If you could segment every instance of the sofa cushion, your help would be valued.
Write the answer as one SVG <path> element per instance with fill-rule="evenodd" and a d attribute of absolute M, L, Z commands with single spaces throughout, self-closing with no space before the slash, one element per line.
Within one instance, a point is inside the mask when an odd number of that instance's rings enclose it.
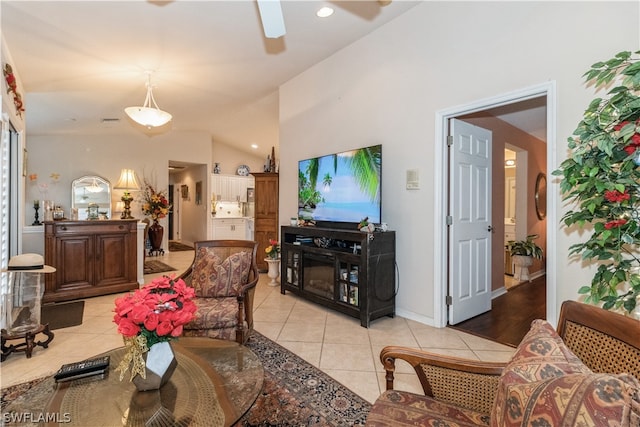
<path fill-rule="evenodd" d="M 589 369 L 569 350 L 555 330 L 547 321 L 538 319 L 533 321 L 529 330 L 517 348 L 502 374 L 501 383 L 519 383 L 543 380 L 573 373 L 592 373 Z"/>
<path fill-rule="evenodd" d="M 226 298 L 197 298 L 193 300 L 197 308 L 195 316 L 191 321 L 184 325 L 184 330 L 235 328 L 238 323 L 238 304 L 237 297 L 230 297 Z"/>
<path fill-rule="evenodd" d="M 489 415 L 463 408 L 425 396 L 397 390 L 387 390 L 376 401 L 367 417 L 366 425 L 372 427 L 391 426 L 395 427 L 414 426 L 448 426 L 452 427 L 489 426 Z"/>
<path fill-rule="evenodd" d="M 225 257 L 218 253 L 217 248 L 202 247 L 196 253 L 192 269 L 192 273 L 191 286 L 193 286 L 197 297 L 225 297 L 235 295 L 241 295 L 244 286 L 247 282 L 251 268 L 252 254 L 246 251 L 238 252 Z"/>
<path fill-rule="evenodd" d="M 605 425 L 628 426 L 640 419 L 640 399 L 638 381 L 630 376 L 592 373 L 566 346 L 551 325 L 543 320 L 535 320 L 501 375 L 491 415 L 491 426 L 534 426 L 543 427 L 584 425 L 588 426 Z M 610 425 L 607 420 L 614 421 Z"/>
<path fill-rule="evenodd" d="M 528 426 L 548 427 L 561 426 L 636 426 L 640 419 L 640 385 L 636 379 L 628 375 L 590 374 L 579 373 L 565 375 L 540 381 L 507 385 L 505 396 L 506 403 L 501 410 L 492 416 L 491 424 L 505 427 Z"/>

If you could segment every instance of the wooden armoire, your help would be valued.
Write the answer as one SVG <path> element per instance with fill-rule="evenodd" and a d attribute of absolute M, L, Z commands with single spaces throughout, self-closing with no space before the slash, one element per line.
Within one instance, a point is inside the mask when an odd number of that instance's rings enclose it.
<path fill-rule="evenodd" d="M 254 209 L 255 215 L 254 234 L 254 238 L 258 243 L 258 247 L 256 260 L 259 271 L 267 271 L 268 265 L 264 260 L 265 256 L 265 248 L 269 246 L 269 239 L 279 240 L 279 221 L 278 217 L 279 201 L 279 177 L 278 173 L 251 173 L 255 178 L 255 205 Z"/>

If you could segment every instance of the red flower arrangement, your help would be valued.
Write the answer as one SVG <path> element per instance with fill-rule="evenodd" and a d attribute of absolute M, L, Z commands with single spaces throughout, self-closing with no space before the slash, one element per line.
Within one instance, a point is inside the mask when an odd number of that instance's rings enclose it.
<path fill-rule="evenodd" d="M 123 335 L 128 351 L 117 370 L 121 371 L 121 378 L 132 363 L 132 378 L 137 374 L 144 375 L 144 362 L 143 355 L 154 344 L 175 339 L 183 333 L 183 326 L 195 317 L 196 306 L 192 299 L 195 295 L 194 289 L 190 287 L 181 279 L 175 280 L 167 276 L 163 276 L 154 280 L 150 283 L 130 294 L 115 299 L 114 321 L 118 326 L 118 332 Z"/>
<path fill-rule="evenodd" d="M 606 228 L 604 229 L 610 230 L 614 228 L 620 227 L 624 225 L 628 222 L 626 219 L 616 219 L 618 220 L 613 220 L 605 223 L 604 227 Z"/>
<path fill-rule="evenodd" d="M 617 190 L 605 190 L 604 195 L 605 199 L 610 202 L 622 202 L 626 200 L 630 200 L 630 195 L 627 191 L 621 192 Z"/>
<path fill-rule="evenodd" d="M 265 252 L 267 256 L 271 259 L 278 259 L 280 251 L 280 246 L 277 241 L 273 239 L 269 239 L 269 246 L 265 248 Z"/>
<path fill-rule="evenodd" d="M 627 121 L 623 121 L 617 124 L 613 128 L 615 132 L 621 132 L 625 127 L 629 126 L 629 130 L 625 129 L 625 134 L 627 131 L 632 133 L 628 140 L 628 144 L 624 147 L 624 151 L 629 155 L 634 155 L 638 147 L 640 147 L 640 132 L 637 130 L 640 126 L 640 118 L 634 122 Z"/>

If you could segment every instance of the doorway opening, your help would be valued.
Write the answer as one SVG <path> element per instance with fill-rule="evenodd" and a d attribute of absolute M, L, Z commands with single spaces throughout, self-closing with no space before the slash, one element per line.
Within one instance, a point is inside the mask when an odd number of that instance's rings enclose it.
<path fill-rule="evenodd" d="M 207 239 L 210 225 L 208 203 L 209 205 L 209 183 L 208 166 L 204 164 L 170 160 L 168 164 L 168 184 L 172 207 L 169 214 L 168 223 L 169 242 L 179 242 L 191 246 L 194 242 Z"/>
<path fill-rule="evenodd" d="M 541 166 L 547 171 L 553 170 L 555 163 L 555 82 L 549 82 L 537 86 L 438 112 L 437 117 L 437 126 L 438 138 L 443 141 L 447 141 L 449 120 L 483 112 L 499 113 L 503 115 L 502 119 L 513 119 L 507 115 L 514 111 L 526 118 L 527 113 L 534 114 L 526 106 L 541 102 L 544 112 L 545 129 L 542 138 L 546 143 L 546 157 L 545 164 Z M 441 161 L 437 173 L 436 179 L 442 195 L 437 204 L 437 222 L 436 237 L 442 249 L 435 253 L 437 270 L 434 274 L 435 278 L 434 297 L 436 302 L 434 308 L 435 326 L 443 327 L 448 324 L 448 307 L 446 303 L 446 297 L 449 293 L 448 249 L 449 245 L 446 221 L 449 195 L 448 178 L 448 155 L 445 144 L 438 144 L 436 150 Z M 555 247 L 552 243 L 546 245 L 546 282 L 546 319 L 556 319 L 556 276 Z M 542 231 L 548 242 L 555 242 L 556 224 L 555 200 L 547 196 L 548 215 Z M 529 203 L 527 199 L 516 203 L 516 217 L 525 218 L 533 208 L 533 202 Z M 501 271 L 505 265 L 502 254 L 499 263 L 492 257 L 492 265 L 500 265 Z M 499 145 L 499 158 L 503 156 L 505 145 Z M 526 237 L 526 228 L 522 237 L 521 231 L 515 233 L 517 238 Z M 503 286 L 500 291 L 494 293 L 494 297 L 506 292 Z M 526 184 L 528 178 L 524 175 L 521 181 Z M 518 155 L 527 155 L 526 150 L 522 150 Z M 499 211 L 504 213 L 504 206 L 498 206 Z M 554 194 L 554 191 L 547 191 L 548 195 Z M 516 186 L 518 181 L 519 173 L 516 177 Z M 504 237 L 500 236 L 500 242 Z"/>

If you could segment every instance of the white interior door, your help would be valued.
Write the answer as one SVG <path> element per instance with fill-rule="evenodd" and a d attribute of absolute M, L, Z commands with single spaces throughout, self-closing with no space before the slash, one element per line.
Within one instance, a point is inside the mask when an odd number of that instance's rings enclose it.
<path fill-rule="evenodd" d="M 492 235 L 491 212 L 491 172 L 492 132 L 456 119 L 450 119 L 449 173 L 450 191 L 448 224 L 449 228 L 448 262 L 449 270 L 449 283 L 448 290 L 450 298 L 448 318 L 450 324 L 455 324 L 490 310 L 491 306 L 491 241 Z"/>

